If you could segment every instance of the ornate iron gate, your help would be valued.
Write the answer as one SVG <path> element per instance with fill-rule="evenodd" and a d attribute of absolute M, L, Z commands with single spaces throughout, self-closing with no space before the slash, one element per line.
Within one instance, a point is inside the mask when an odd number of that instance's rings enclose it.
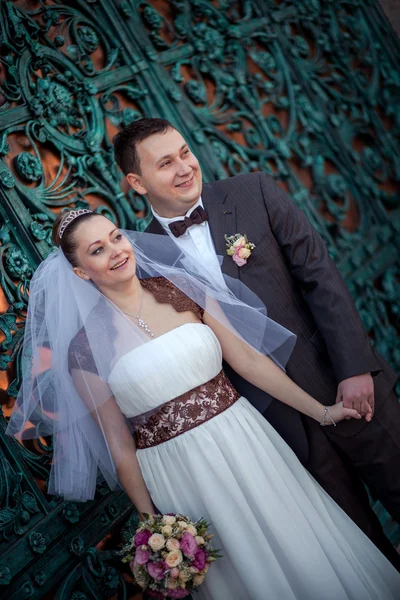
<path fill-rule="evenodd" d="M 355 298 L 356 304 L 377 348 L 395 368 L 400 366 L 399 317 L 399 265 L 400 229 L 398 183 L 400 177 L 399 126 L 399 43 L 374 0 L 169 0 L 51 0 L 2 0 L 0 22 L 0 157 L 1 401 L 4 415 L 0 419 L 0 595 L 9 599 L 41 598 L 53 590 L 59 600 L 111 597 L 119 587 L 121 597 L 128 597 L 121 578 L 94 545 L 132 513 L 127 497 L 99 486 L 95 501 L 79 506 L 46 496 L 45 486 L 51 455 L 51 440 L 22 446 L 3 434 L 21 378 L 20 351 L 29 284 L 33 270 L 51 249 L 50 233 L 54 214 L 66 206 L 91 207 L 127 227 L 144 229 L 150 217 L 145 202 L 122 185 L 112 157 L 111 141 L 118 128 L 142 115 L 167 117 L 178 126 L 200 159 L 206 180 L 263 169 L 276 177 L 308 215 L 324 237 Z M 394 541 L 399 531 L 389 524 Z"/>

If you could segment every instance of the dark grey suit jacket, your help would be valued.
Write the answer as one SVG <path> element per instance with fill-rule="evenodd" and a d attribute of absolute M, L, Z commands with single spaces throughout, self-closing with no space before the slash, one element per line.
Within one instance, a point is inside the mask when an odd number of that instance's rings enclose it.
<path fill-rule="evenodd" d="M 374 375 L 376 410 L 382 405 L 396 382 L 396 374 L 372 348 L 349 292 L 338 270 L 329 255 L 325 243 L 305 215 L 266 173 L 259 172 L 204 184 L 202 199 L 209 218 L 210 228 L 217 254 L 224 255 L 222 267 L 224 273 L 239 279 L 258 295 L 266 306 L 270 317 L 297 335 L 297 343 L 287 366 L 287 373 L 298 385 L 324 404 L 335 404 L 338 382 L 353 376 L 370 372 Z M 238 267 L 226 253 L 224 234 L 232 235 L 236 233 L 245 234 L 256 246 L 246 265 Z M 265 393 L 246 382 L 226 366 L 228 375 L 237 389 L 262 412 L 269 400 Z M 307 455 L 305 434 L 300 415 L 295 410 L 285 414 L 286 428 L 292 430 L 287 435 L 296 437 L 292 444 L 304 460 Z M 335 434 L 343 436 L 352 435 L 366 425 L 365 419 L 340 422 L 335 429 Z M 157 220 L 153 219 L 146 231 L 154 233 L 165 233 Z"/>

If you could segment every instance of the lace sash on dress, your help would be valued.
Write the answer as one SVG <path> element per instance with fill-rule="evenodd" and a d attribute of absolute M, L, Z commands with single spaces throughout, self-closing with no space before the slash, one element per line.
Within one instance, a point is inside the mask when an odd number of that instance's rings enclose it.
<path fill-rule="evenodd" d="M 166 403 L 154 411 L 140 415 L 131 419 L 136 432 L 136 444 L 138 449 L 143 449 L 158 445 L 174 438 L 204 423 L 229 408 L 239 399 L 240 395 L 233 387 L 222 370 L 217 376 L 205 383 Z"/>

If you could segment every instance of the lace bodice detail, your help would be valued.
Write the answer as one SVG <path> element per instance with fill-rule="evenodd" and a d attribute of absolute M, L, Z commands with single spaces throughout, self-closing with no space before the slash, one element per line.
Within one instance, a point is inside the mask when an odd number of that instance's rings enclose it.
<path fill-rule="evenodd" d="M 153 277 L 151 278 L 140 280 L 143 287 L 152 293 L 152 294 L 159 303 L 169 303 L 178 312 L 192 311 L 201 321 L 203 318 L 204 310 L 172 283 L 163 277 Z"/>
<path fill-rule="evenodd" d="M 163 277 L 154 277 L 141 280 L 142 286 L 151 293 L 159 303 L 168 303 L 178 312 L 191 311 L 202 321 L 204 310 L 169 281 Z M 69 370 L 75 369 L 84 370 L 98 375 L 98 373 L 85 328 L 82 328 L 73 339 L 70 346 L 68 354 L 68 360 Z M 110 348 L 110 365 L 114 356 L 113 345 L 115 333 L 112 324 L 111 311 L 106 302 L 102 302 L 94 309 L 98 315 L 98 311 L 100 311 L 101 319 L 96 318 L 96 326 L 103 328 L 99 333 L 99 339 Z M 88 321 L 92 318 L 89 314 Z"/>

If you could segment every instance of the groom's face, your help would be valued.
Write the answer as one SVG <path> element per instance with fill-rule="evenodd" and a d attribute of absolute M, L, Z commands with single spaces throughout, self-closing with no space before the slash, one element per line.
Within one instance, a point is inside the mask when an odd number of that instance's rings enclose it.
<path fill-rule="evenodd" d="M 198 161 L 191 151 L 181 134 L 176 129 L 169 129 L 164 133 L 154 134 L 137 144 L 136 148 L 140 161 L 140 173 L 131 173 L 127 175 L 127 179 L 131 186 L 140 194 L 145 196 L 159 215 L 165 217 L 172 217 L 184 215 L 200 198 L 202 186 L 202 175 L 200 166 Z"/>

